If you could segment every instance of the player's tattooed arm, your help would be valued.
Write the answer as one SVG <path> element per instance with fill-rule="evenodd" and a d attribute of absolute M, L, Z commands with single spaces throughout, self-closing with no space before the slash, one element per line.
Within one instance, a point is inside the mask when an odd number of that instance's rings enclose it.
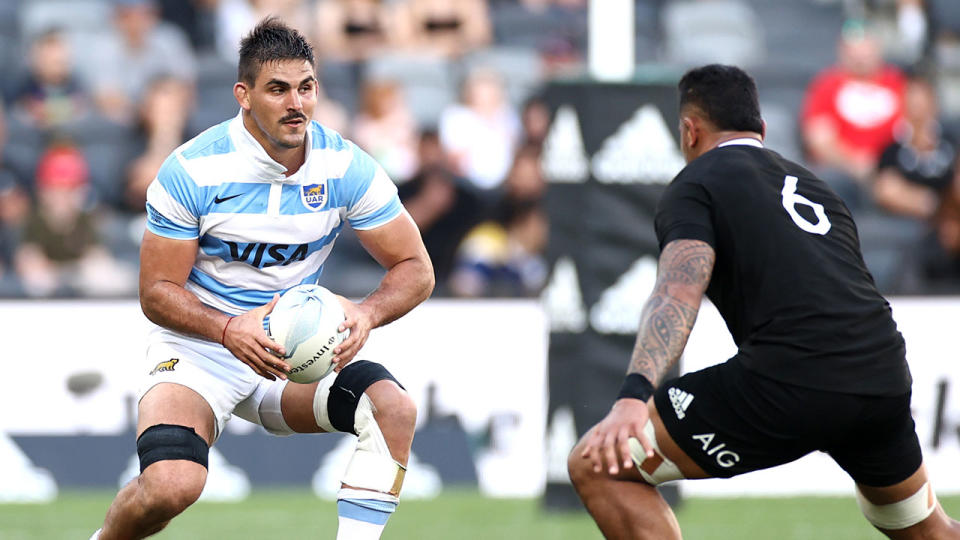
<path fill-rule="evenodd" d="M 660 257 L 656 284 L 642 311 L 640 325 L 628 372 L 641 374 L 656 385 L 681 354 L 696 320 L 701 299 L 709 284 L 715 260 L 715 252 L 709 244 L 698 240 L 681 239 L 672 241 L 665 247 Z"/>

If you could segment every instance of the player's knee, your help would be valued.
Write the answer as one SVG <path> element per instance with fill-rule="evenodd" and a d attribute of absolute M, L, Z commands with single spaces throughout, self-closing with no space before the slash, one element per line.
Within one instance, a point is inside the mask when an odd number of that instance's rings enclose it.
<path fill-rule="evenodd" d="M 388 438 L 392 436 L 399 437 L 411 437 L 416 427 L 417 413 L 416 404 L 407 392 L 391 381 L 381 381 L 371 386 L 367 392 L 373 404 L 374 416 L 378 424 Z"/>
<path fill-rule="evenodd" d="M 142 511 L 154 522 L 167 521 L 178 515 L 199 499 L 205 484 L 205 471 L 198 472 L 194 469 L 187 469 L 183 467 L 165 467 L 165 471 L 161 478 L 148 478 L 157 475 L 143 475 L 147 477 L 142 479 L 139 494 Z"/>
<path fill-rule="evenodd" d="M 416 420 L 416 409 L 412 401 L 393 376 L 382 365 L 363 360 L 352 362 L 341 371 L 334 381 L 318 386 L 314 402 L 314 411 L 318 426 L 324 429 L 352 433 L 358 436 L 356 450 L 344 474 L 343 482 L 346 486 L 382 493 L 386 500 L 396 501 L 402 485 L 408 455 Z"/>
<path fill-rule="evenodd" d="M 590 462 L 582 457 L 583 447 L 585 443 L 582 439 L 571 451 L 567 458 L 567 468 L 569 477 L 574 486 L 580 488 L 596 476 L 593 472 L 592 466 Z"/>
<path fill-rule="evenodd" d="M 199 498 L 205 483 L 209 446 L 193 429 L 184 426 L 165 424 L 157 424 L 146 429 L 137 440 L 137 448 L 140 461 L 139 495 L 142 509 L 153 521 L 167 520 L 180 513 Z"/>

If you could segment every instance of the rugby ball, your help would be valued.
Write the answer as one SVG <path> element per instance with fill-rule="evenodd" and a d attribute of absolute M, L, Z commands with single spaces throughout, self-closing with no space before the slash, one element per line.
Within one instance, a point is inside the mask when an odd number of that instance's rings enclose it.
<path fill-rule="evenodd" d="M 312 383 L 328 375 L 333 369 L 334 349 L 349 335 L 349 331 L 339 332 L 338 327 L 346 318 L 338 297 L 325 288 L 317 285 L 298 285 L 285 292 L 264 322 L 264 327 L 269 337 L 287 349 L 285 359 L 291 367 L 288 377 L 290 381 L 298 383 Z"/>

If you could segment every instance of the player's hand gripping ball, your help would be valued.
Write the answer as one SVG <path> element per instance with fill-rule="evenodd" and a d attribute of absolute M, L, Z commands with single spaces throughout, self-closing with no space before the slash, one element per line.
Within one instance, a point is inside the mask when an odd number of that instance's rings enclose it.
<path fill-rule="evenodd" d="M 310 383 L 318 381 L 330 373 L 333 368 L 334 348 L 349 336 L 349 330 L 340 333 L 337 328 L 345 319 L 343 308 L 335 295 L 325 288 L 317 285 L 299 285 L 290 289 L 282 295 L 264 324 L 267 334 L 287 350 L 285 360 L 292 366 L 287 376 L 290 381 L 298 383 Z"/>

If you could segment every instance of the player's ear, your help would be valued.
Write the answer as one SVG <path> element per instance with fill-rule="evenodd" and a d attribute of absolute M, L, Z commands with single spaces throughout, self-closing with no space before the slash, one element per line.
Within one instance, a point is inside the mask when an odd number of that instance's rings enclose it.
<path fill-rule="evenodd" d="M 681 146 L 685 148 L 694 148 L 697 144 L 700 135 L 699 130 L 699 123 L 694 121 L 694 118 L 690 116 L 683 116 L 681 119 Z"/>
<path fill-rule="evenodd" d="M 762 124 L 761 139 L 764 140 L 766 136 L 767 124 L 765 120 L 762 120 Z"/>
<path fill-rule="evenodd" d="M 249 90 L 246 84 L 242 82 L 236 82 L 233 90 L 234 96 L 238 103 L 244 110 L 249 111 L 251 107 L 250 100 Z"/>

